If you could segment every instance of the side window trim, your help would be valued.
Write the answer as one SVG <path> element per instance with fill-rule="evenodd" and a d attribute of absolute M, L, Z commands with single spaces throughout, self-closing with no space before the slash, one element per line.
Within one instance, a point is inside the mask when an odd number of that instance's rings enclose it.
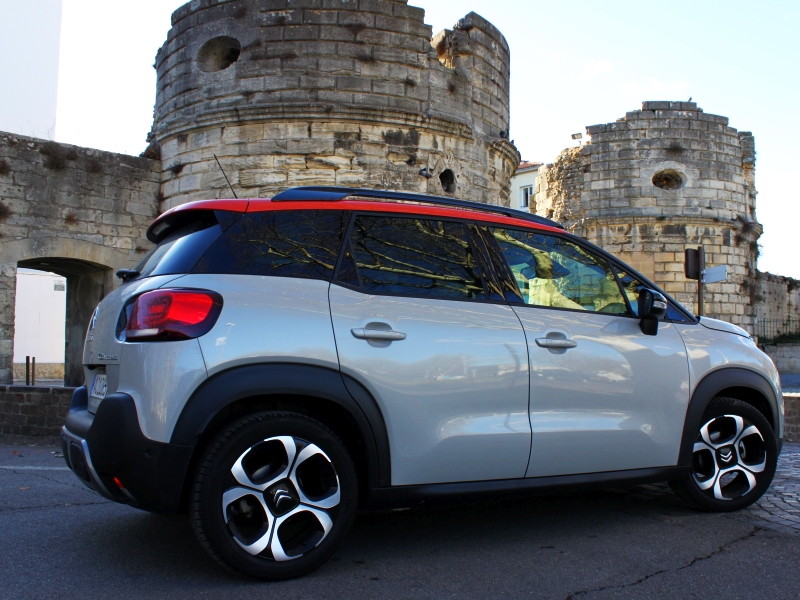
<path fill-rule="evenodd" d="M 353 229 L 356 215 L 355 211 L 345 211 L 348 215 L 348 223 L 344 233 L 343 239 L 332 276 L 331 283 L 337 283 L 339 278 L 340 272 L 344 258 L 350 245 L 350 238 L 352 230 Z"/>
<path fill-rule="evenodd" d="M 479 237 L 488 259 L 488 264 L 499 287 L 503 292 L 503 298 L 502 302 L 508 304 L 524 304 L 524 300 L 519 293 L 513 278 L 513 274 L 507 261 L 490 230 L 488 225 L 475 221 L 476 237 Z M 508 300 L 508 293 L 515 295 L 517 300 Z M 497 250 L 492 253 L 492 249 Z M 497 261 L 501 261 L 499 265 Z"/>

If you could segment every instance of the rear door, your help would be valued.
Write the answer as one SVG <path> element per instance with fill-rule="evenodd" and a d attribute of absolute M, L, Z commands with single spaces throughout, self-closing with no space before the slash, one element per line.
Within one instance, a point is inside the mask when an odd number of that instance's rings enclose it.
<path fill-rule="evenodd" d="M 355 215 L 342 263 L 330 290 L 330 305 L 341 370 L 367 386 L 383 412 L 390 440 L 393 485 L 401 485 L 514 478 L 524 477 L 530 450 L 528 355 L 523 330 L 511 307 L 485 287 L 479 265 L 480 249 L 476 252 L 463 223 L 432 219 L 365 214 Z"/>
<path fill-rule="evenodd" d="M 568 237 L 532 231 L 491 228 L 523 301 L 513 306 L 525 328 L 530 356 L 531 382 L 530 415 L 533 442 L 527 477 L 601 472 L 676 465 L 689 393 L 689 374 L 685 346 L 673 323 L 660 322 L 658 336 L 644 336 L 633 309 L 640 284 L 627 273 L 615 272 L 610 263 Z"/>

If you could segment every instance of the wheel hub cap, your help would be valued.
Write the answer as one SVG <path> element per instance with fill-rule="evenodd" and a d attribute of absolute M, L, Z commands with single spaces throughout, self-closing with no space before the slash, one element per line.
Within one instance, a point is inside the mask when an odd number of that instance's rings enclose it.
<path fill-rule="evenodd" d="M 329 457 L 317 446 L 299 438 L 280 436 L 264 440 L 252 446 L 239 457 L 231 469 L 229 481 L 222 498 L 223 517 L 235 542 L 249 554 L 277 561 L 286 561 L 296 559 L 318 546 L 331 532 L 341 498 L 338 476 Z"/>
<path fill-rule="evenodd" d="M 296 492 L 292 491 L 290 482 L 284 481 L 273 486 L 266 491 L 264 495 L 270 510 L 275 516 L 282 516 L 297 507 L 300 502 Z"/>
<path fill-rule="evenodd" d="M 757 427 L 738 415 L 724 415 L 710 420 L 701 427 L 693 449 L 693 477 L 698 486 L 707 494 L 719 500 L 734 500 L 751 492 L 757 486 L 758 481 L 766 466 L 766 452 L 764 439 Z"/>

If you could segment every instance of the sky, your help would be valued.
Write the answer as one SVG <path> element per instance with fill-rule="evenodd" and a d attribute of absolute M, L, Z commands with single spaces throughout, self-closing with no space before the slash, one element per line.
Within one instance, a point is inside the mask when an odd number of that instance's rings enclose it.
<path fill-rule="evenodd" d="M 451 27 L 470 10 L 479 13 L 504 32 L 511 49 L 511 135 L 526 161 L 552 162 L 562 149 L 573 144 L 570 134 L 585 131 L 585 126 L 615 121 L 647 100 L 688 100 L 691 96 L 705 112 L 729 117 L 731 127 L 755 133 L 757 154 L 757 218 L 765 227 L 759 269 L 800 278 L 800 253 L 794 247 L 795 224 L 800 217 L 800 195 L 794 174 L 798 166 L 792 129 L 800 90 L 798 67 L 800 60 L 800 4 L 797 0 L 725 1 L 673 0 L 669 3 L 622 0 L 569 0 L 541 2 L 526 0 L 410 0 L 410 4 L 426 8 L 426 21 L 435 31 Z M 56 135 L 58 141 L 137 155 L 146 147 L 145 137 L 151 126 L 155 91 L 154 58 L 170 27 L 170 13 L 184 2 L 177 0 L 63 0 L 63 7 Z M 50 0 L 25 0 L 43 5 Z"/>
<path fill-rule="evenodd" d="M 39 138 L 52 138 L 55 134 L 61 17 L 61 0 L 30 0 L 26 1 L 0 0 L 0 58 L 0 81 L 24 84 L 24 90 L 19 90 L 12 84 L 0 89 L 0 131 L 8 131 Z"/>

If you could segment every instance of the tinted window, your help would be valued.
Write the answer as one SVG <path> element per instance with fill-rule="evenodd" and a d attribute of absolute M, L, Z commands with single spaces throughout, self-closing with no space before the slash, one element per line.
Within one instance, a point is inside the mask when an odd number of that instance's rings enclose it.
<path fill-rule="evenodd" d="M 485 295 L 479 270 L 463 224 L 424 219 L 359 216 L 355 220 L 349 247 L 346 252 L 340 272 L 339 280 L 374 294 L 396 294 L 421 297 L 460 299 L 483 299 Z"/>
<path fill-rule="evenodd" d="M 628 310 L 613 272 L 606 261 L 591 254 L 576 244 L 559 237 L 532 232 L 500 229 L 494 228 L 493 233 L 511 269 L 525 303 L 532 305 L 619 314 L 627 314 Z"/>
<path fill-rule="evenodd" d="M 626 271 L 616 269 L 619 281 L 627 298 L 630 303 L 632 312 L 638 316 L 638 299 L 641 289 L 650 287 L 637 279 Z M 668 320 L 675 321 L 686 322 L 688 318 L 669 300 L 666 317 Z"/>
<path fill-rule="evenodd" d="M 214 243 L 194 268 L 193 273 L 206 273 L 259 275 L 331 280 L 349 215 L 342 211 L 325 211 L 299 210 L 256 213 L 246 215 L 229 228 L 227 232 Z"/>
<path fill-rule="evenodd" d="M 513 276 L 508 271 L 502 251 L 489 227 L 479 225 L 470 227 L 476 237 L 480 237 L 482 251 L 479 251 L 479 256 L 484 253 L 485 259 L 491 266 L 485 265 L 481 260 L 481 267 L 484 274 L 490 271 L 494 273 L 496 277 L 494 283 L 497 287 L 497 292 L 500 298 L 510 302 L 522 302 L 518 286 Z"/>
<path fill-rule="evenodd" d="M 189 273 L 198 260 L 215 240 L 221 235 L 221 229 L 212 213 L 201 213 L 199 219 L 188 224 L 174 232 L 161 242 L 146 255 L 136 268 L 140 273 L 139 277 L 145 277 L 168 274 Z"/>

